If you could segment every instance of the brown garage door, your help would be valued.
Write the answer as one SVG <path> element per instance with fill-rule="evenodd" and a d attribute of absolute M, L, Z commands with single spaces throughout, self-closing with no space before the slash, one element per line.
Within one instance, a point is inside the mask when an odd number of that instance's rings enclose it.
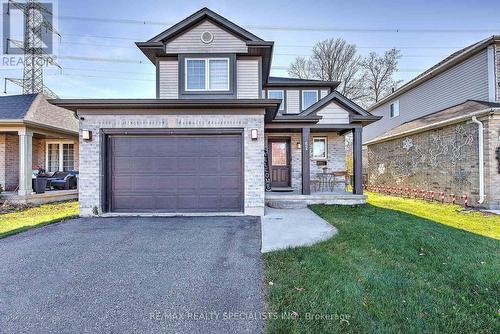
<path fill-rule="evenodd" d="M 143 136 L 113 135 L 109 137 L 108 145 L 109 155 L 108 198 L 111 211 L 124 212 L 241 212 L 243 200 L 243 162 L 241 134 L 221 134 L 217 135 L 171 135 Z"/>

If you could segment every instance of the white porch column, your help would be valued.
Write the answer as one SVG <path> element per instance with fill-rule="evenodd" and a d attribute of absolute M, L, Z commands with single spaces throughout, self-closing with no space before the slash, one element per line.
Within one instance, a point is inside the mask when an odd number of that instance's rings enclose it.
<path fill-rule="evenodd" d="M 19 187 L 18 194 L 22 196 L 33 193 L 32 184 L 32 139 L 33 133 L 27 129 L 23 129 L 18 132 L 19 138 Z"/>

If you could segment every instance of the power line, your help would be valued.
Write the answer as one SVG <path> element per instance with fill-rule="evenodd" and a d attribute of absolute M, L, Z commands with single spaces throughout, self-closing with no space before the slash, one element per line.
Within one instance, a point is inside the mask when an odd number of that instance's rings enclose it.
<path fill-rule="evenodd" d="M 68 67 L 65 66 L 63 70 L 63 72 L 66 70 L 81 71 L 88 72 L 86 71 L 94 72 L 113 73 L 117 73 L 126 74 L 131 75 L 129 74 L 138 75 L 154 75 L 154 73 L 142 72 L 122 71 L 111 70 L 95 69 L 87 69 Z"/>
<path fill-rule="evenodd" d="M 394 45 L 390 46 L 360 46 L 356 45 L 357 48 L 362 49 L 389 49 L 393 48 L 400 49 L 459 49 L 464 47 L 462 46 L 424 46 L 426 45 L 418 46 L 398 46 Z M 93 35 L 71 34 L 64 34 L 64 36 L 70 36 L 86 38 L 103 39 L 117 39 L 134 41 L 138 41 L 144 38 L 135 38 L 115 36 Z M 67 42 L 65 41 L 60 44 L 75 44 L 90 45 L 108 47 L 128 48 L 132 48 L 136 49 L 136 46 L 124 45 L 113 45 L 92 43 L 80 42 Z M 313 44 L 309 45 L 304 45 L 282 44 L 276 43 L 274 47 L 277 48 L 312 48 L 315 46 Z"/>
<path fill-rule="evenodd" d="M 120 46 L 114 45 L 98 44 L 94 43 L 74 42 L 61 42 L 61 44 L 78 45 L 84 45 L 102 47 L 120 48 L 137 50 L 137 47 L 133 46 Z M 402 57 L 405 58 L 422 58 L 441 57 L 445 57 L 448 55 L 407 55 L 403 54 Z M 306 57 L 311 55 L 309 54 L 286 53 L 284 53 L 274 52 L 273 55 L 282 56 L 304 56 Z"/>
<path fill-rule="evenodd" d="M 320 32 L 346 32 L 369 33 L 489 33 L 498 31 L 498 28 L 464 29 L 426 29 L 404 28 L 359 28 L 337 27 L 325 27 L 303 26 L 267 26 L 251 25 L 242 27 L 252 30 L 285 31 L 298 31 L 309 32 L 313 31 Z M 67 20 L 90 21 L 104 23 L 111 23 L 149 25 L 171 26 L 174 22 L 160 21 L 155 21 L 132 19 L 126 19 L 118 18 L 114 19 L 106 18 L 71 16 L 64 15 L 59 17 L 60 19 Z"/>
<path fill-rule="evenodd" d="M 92 75 L 74 74 L 68 73 L 70 74 L 66 74 L 62 73 L 64 74 L 48 74 L 51 76 L 57 76 L 78 77 L 95 78 L 102 79 L 121 80 L 134 81 L 138 81 L 153 82 L 156 80 L 152 79 L 148 79 L 134 78 L 128 77 L 124 78 L 120 77 L 102 76 Z"/>

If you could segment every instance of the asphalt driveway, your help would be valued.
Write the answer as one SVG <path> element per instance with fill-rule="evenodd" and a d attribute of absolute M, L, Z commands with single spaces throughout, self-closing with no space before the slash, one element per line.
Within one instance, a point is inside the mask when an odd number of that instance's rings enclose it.
<path fill-rule="evenodd" d="M 10 333 L 29 332 L 37 333 L 50 332 L 64 333 L 73 332 L 106 332 L 223 333 L 261 333 L 264 326 L 257 313 L 263 311 L 260 250 L 260 225 L 257 218 L 241 217 L 198 217 L 194 218 L 126 218 L 78 219 L 33 230 L 0 240 L 0 332 Z"/>

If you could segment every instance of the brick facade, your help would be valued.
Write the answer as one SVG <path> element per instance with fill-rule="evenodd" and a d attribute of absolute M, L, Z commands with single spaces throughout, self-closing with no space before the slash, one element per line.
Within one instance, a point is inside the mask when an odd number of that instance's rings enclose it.
<path fill-rule="evenodd" d="M 484 133 L 485 143 L 484 147 L 485 177 L 485 183 L 486 203 L 490 209 L 500 209 L 500 160 L 498 160 L 497 152 L 500 148 L 500 116 L 496 115 L 484 122 Z"/>
<path fill-rule="evenodd" d="M 0 184 L 5 190 L 10 191 L 14 190 L 18 187 L 19 181 L 19 136 L 16 134 L 4 134 L 0 134 Z M 47 139 L 32 137 L 32 169 L 37 169 L 40 167 L 45 169 L 46 165 L 45 161 L 46 157 L 46 143 Z M 74 161 L 75 159 L 75 170 L 78 170 L 78 143 L 75 141 Z M 57 141 L 57 139 L 51 139 L 51 141 Z M 67 139 L 60 139 L 65 141 Z"/>
<path fill-rule="evenodd" d="M 18 185 L 19 181 L 19 141 L 17 135 L 5 134 L 0 134 L 0 183 L 4 190 L 15 190 Z"/>
<path fill-rule="evenodd" d="M 369 184 L 416 188 L 423 190 L 439 192 L 443 191 L 449 194 L 453 193 L 457 195 L 467 194 L 470 206 L 478 206 L 479 192 L 478 126 L 470 122 L 465 122 L 386 141 L 368 145 L 367 150 L 368 163 L 366 164 L 369 178 Z M 498 190 L 500 186 L 499 174 L 492 172 L 497 165 L 497 161 L 492 161 L 494 146 L 498 147 L 499 123 L 498 119 L 494 121 L 483 121 L 485 128 L 484 156 L 486 201 L 481 206 L 491 207 L 498 204 Z"/>
<path fill-rule="evenodd" d="M 93 141 L 83 141 L 80 137 L 80 145 L 79 152 L 80 158 L 79 195 L 80 215 L 85 216 L 93 215 L 94 211 L 101 213 L 101 183 L 102 167 L 100 161 L 101 151 L 100 134 L 102 128 L 118 128 L 122 129 L 133 128 L 179 128 L 199 129 L 214 128 L 239 128 L 244 129 L 244 175 L 245 179 L 244 194 L 244 213 L 248 215 L 256 215 L 260 216 L 264 214 L 264 174 L 263 170 L 264 162 L 264 115 L 226 115 L 222 116 L 206 115 L 123 115 L 118 116 L 104 115 L 84 115 L 84 119 L 80 123 L 80 128 L 93 131 Z M 260 137 L 256 140 L 252 140 L 250 136 L 251 129 L 257 129 Z"/>
<path fill-rule="evenodd" d="M 346 170 L 345 142 L 345 138 L 335 133 L 312 133 L 310 141 L 310 146 L 312 149 L 312 142 L 314 137 L 327 137 L 327 171 L 329 172 Z M 267 139 L 270 137 L 275 137 L 290 138 L 291 150 L 291 186 L 295 192 L 302 192 L 302 149 L 298 147 L 297 143 L 301 143 L 301 133 L 275 133 L 266 135 L 266 148 L 267 146 Z M 323 172 L 323 166 L 318 166 L 317 161 L 313 159 L 313 153 L 311 148 L 310 157 L 310 174 L 312 180 L 316 178 L 316 174 Z M 334 190 L 339 191 L 343 191 L 344 189 L 341 184 Z"/>

